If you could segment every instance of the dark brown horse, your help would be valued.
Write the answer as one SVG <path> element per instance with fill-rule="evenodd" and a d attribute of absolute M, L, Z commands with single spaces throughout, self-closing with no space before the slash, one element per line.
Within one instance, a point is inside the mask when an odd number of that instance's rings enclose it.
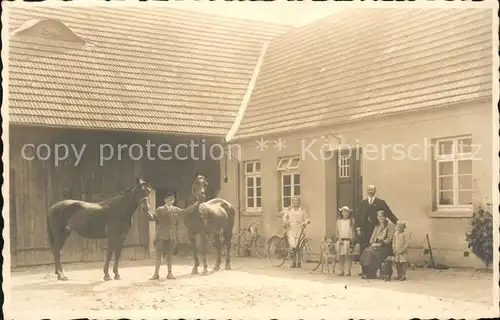
<path fill-rule="evenodd" d="M 68 278 L 64 273 L 61 263 L 61 252 L 66 240 L 72 231 L 87 239 L 107 239 L 107 252 L 103 269 L 105 281 L 111 280 L 109 273 L 109 264 L 114 251 L 115 256 L 113 271 L 115 280 L 119 280 L 118 265 L 124 242 L 132 223 L 132 217 L 140 205 L 144 214 L 149 212 L 148 196 L 151 191 L 149 183 L 137 177 L 135 185 L 129 188 L 117 196 L 100 203 L 93 203 L 75 200 L 64 200 L 57 203 L 50 208 L 47 218 L 47 225 L 50 245 L 54 256 L 55 264 L 55 270 L 58 280 L 67 280 Z"/>
<path fill-rule="evenodd" d="M 235 218 L 235 210 L 234 206 L 224 199 L 217 198 L 206 201 L 206 197 L 208 184 L 204 176 L 198 175 L 196 180 L 192 187 L 192 194 L 187 204 L 199 202 L 198 210 L 190 211 L 183 214 L 183 221 L 186 227 L 188 236 L 192 247 L 194 260 L 194 266 L 192 270 L 192 274 L 197 274 L 199 265 L 198 252 L 196 244 L 196 239 L 198 235 L 200 236 L 201 248 L 201 252 L 203 259 L 203 275 L 208 273 L 208 267 L 206 258 L 208 241 L 207 236 L 211 235 L 213 238 L 217 256 L 214 271 L 220 270 L 222 245 L 221 240 L 221 232 L 223 237 L 226 248 L 226 255 L 225 270 L 231 270 L 230 259 L 231 241 Z"/>

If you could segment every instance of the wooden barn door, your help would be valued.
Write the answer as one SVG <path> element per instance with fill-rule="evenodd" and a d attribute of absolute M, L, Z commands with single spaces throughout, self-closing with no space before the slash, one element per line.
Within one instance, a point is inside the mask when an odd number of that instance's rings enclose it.
<path fill-rule="evenodd" d="M 356 212 L 359 204 L 362 199 L 362 186 L 361 163 L 362 154 L 360 149 L 346 149 L 342 150 L 337 150 L 335 155 L 337 180 L 337 209 L 345 205 L 348 206 Z"/>
<path fill-rule="evenodd" d="M 10 222 L 9 220 L 10 234 L 10 240 L 11 262 L 11 266 L 14 267 L 16 266 L 17 242 L 17 230 L 18 224 L 17 226 L 16 194 L 15 171 L 14 169 L 10 169 L 9 184 L 9 196 L 10 210 L 9 214 Z"/>

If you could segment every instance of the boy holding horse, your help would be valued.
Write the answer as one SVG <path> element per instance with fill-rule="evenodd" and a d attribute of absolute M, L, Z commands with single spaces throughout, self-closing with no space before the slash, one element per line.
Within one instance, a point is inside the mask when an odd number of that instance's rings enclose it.
<path fill-rule="evenodd" d="M 172 273 L 172 258 L 175 246 L 176 246 L 178 231 L 179 217 L 181 209 L 173 205 L 175 201 L 175 196 L 172 194 L 168 194 L 164 197 L 165 205 L 157 208 L 154 214 L 150 214 L 150 220 L 156 222 L 156 236 L 155 240 L 156 258 L 154 273 L 150 280 L 159 280 L 159 268 L 160 270 L 162 256 L 166 255 L 168 271 L 167 279 L 175 279 Z"/>

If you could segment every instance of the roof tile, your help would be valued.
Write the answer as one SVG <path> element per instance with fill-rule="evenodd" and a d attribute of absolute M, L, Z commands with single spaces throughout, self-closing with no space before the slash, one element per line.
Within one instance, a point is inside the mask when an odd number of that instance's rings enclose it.
<path fill-rule="evenodd" d="M 273 40 L 270 44 L 256 85 L 235 139 L 247 138 L 265 134 L 278 134 L 297 129 L 304 129 L 333 124 L 348 120 L 360 119 L 432 107 L 491 96 L 492 38 L 491 34 L 492 11 L 483 9 L 356 9 L 347 10 L 298 29 L 293 30 Z"/>
<path fill-rule="evenodd" d="M 201 14 L 167 8 L 122 8 L 50 7 L 10 7 L 9 24 L 10 32 L 30 19 L 58 19 L 87 42 L 83 47 L 76 47 L 62 41 L 44 41 L 22 37 L 11 37 L 9 59 L 9 107 L 10 123 L 108 129 L 156 131 L 224 136 L 230 128 L 245 92 L 263 44 L 276 36 L 285 32 L 289 27 Z"/>

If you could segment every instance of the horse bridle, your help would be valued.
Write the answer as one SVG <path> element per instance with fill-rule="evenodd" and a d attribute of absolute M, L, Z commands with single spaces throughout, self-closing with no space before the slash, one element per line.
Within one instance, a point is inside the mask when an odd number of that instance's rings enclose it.
<path fill-rule="evenodd" d="M 203 191 L 201 191 L 196 197 L 198 201 L 202 202 L 206 201 L 206 193 Z"/>
<path fill-rule="evenodd" d="M 141 208 L 144 212 L 143 203 L 144 202 L 146 201 L 148 205 L 149 208 L 148 196 L 145 197 L 139 200 L 138 205 L 139 206 L 141 206 Z M 146 213 L 148 213 L 147 211 Z"/>

